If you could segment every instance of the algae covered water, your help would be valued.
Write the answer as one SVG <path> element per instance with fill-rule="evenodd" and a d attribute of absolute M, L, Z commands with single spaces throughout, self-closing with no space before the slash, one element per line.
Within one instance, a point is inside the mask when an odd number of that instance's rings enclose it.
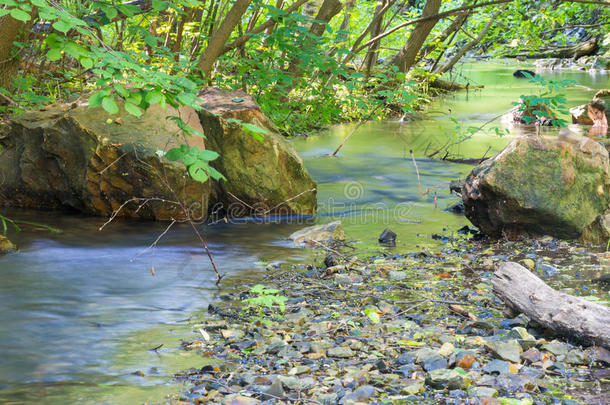
<path fill-rule="evenodd" d="M 180 351 L 181 338 L 192 330 L 188 319 L 223 292 L 215 287 L 215 277 L 206 258 L 189 229 L 177 227 L 156 248 L 148 248 L 165 228 L 163 224 L 132 221 L 115 222 L 103 231 L 97 231 L 104 219 L 56 213 L 38 213 L 15 210 L 2 212 L 8 216 L 47 223 L 63 230 L 60 234 L 30 228 L 8 234 L 20 247 L 20 252 L 0 258 L 0 299 L 4 306 L 0 314 L 0 403 L 122 403 L 165 402 L 167 394 L 178 394 L 182 387 L 173 381 L 172 374 L 188 367 L 201 367 L 203 361 L 196 353 Z M 425 247 L 437 248 L 468 222 L 464 217 L 442 210 L 459 200 L 448 192 L 449 181 L 464 177 L 473 167 L 424 157 L 456 137 L 456 133 L 470 126 L 478 127 L 511 108 L 520 95 L 534 91 L 529 81 L 512 78 L 513 65 L 498 63 L 465 64 L 461 71 L 472 83 L 485 85 L 484 89 L 448 95 L 431 104 L 424 119 L 411 122 L 375 122 L 361 125 L 335 158 L 327 157 L 355 125 L 338 126 L 320 134 L 291 141 L 318 183 L 319 215 L 315 220 L 320 223 L 341 219 L 348 237 L 359 248 L 374 252 L 386 249 L 379 247 L 376 240 L 383 229 L 390 228 L 399 235 L 396 251 L 408 251 Z M 206 235 L 219 268 L 229 276 L 221 287 L 226 290 L 258 275 L 270 264 L 285 261 L 299 263 L 312 262 L 313 252 L 294 247 L 285 237 L 304 225 L 297 223 L 256 223 L 241 221 L 206 227 Z M 507 144 L 515 132 L 501 138 L 492 134 L 492 125 L 451 149 L 452 157 L 477 158 L 494 154 Z M 574 71 L 541 74 L 548 77 L 573 79 L 583 86 L 565 89 L 570 106 L 589 101 L 596 89 L 608 87 L 610 76 Z"/>

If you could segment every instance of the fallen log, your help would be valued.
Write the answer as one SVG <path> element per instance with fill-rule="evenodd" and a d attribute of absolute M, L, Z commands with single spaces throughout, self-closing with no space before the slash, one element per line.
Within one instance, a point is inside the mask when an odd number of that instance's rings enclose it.
<path fill-rule="evenodd" d="M 492 282 L 495 294 L 510 307 L 527 315 L 534 321 L 558 334 L 590 344 L 596 344 L 610 349 L 610 307 L 591 302 L 553 289 L 523 266 L 513 262 L 508 262 L 501 265 L 496 271 Z"/>

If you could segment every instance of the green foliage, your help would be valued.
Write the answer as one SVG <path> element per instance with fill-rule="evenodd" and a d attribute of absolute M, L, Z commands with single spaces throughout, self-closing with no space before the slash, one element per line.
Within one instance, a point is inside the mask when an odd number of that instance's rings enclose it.
<path fill-rule="evenodd" d="M 187 147 L 189 146 L 183 144 L 179 147 L 168 150 L 164 157 L 171 161 L 177 161 L 182 160 L 187 168 L 190 175 L 194 180 L 204 183 L 210 177 L 216 180 L 226 180 L 226 178 L 218 171 L 209 165 L 209 162 L 214 160 L 219 157 L 218 153 L 210 150 L 201 150 L 195 146 Z"/>
<path fill-rule="evenodd" d="M 521 95 L 519 103 L 512 103 L 519 106 L 519 110 L 526 113 L 521 117 L 528 124 L 535 122 L 540 118 L 550 118 L 552 126 L 557 127 L 564 127 L 567 125 L 566 121 L 557 117 L 559 113 L 564 114 L 568 114 L 566 107 L 566 99 L 564 95 L 557 92 L 576 83 L 570 80 L 548 80 L 543 78 L 539 75 L 535 76 L 525 73 L 531 83 L 540 87 L 538 94 L 530 95 Z"/>
<path fill-rule="evenodd" d="M 253 295 L 253 297 L 242 300 L 243 305 L 242 311 L 253 310 L 257 315 L 262 322 L 265 315 L 264 308 L 269 310 L 281 317 L 285 311 L 285 303 L 288 298 L 277 294 L 281 291 L 258 284 L 250 288 L 249 292 Z"/>

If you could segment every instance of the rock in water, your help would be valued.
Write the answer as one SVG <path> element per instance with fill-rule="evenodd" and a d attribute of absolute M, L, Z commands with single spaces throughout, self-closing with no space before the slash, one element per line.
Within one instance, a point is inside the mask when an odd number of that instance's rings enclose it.
<path fill-rule="evenodd" d="M 2 255 L 17 250 L 17 247 L 6 237 L 2 235 L 0 235 L 0 255 Z"/>
<path fill-rule="evenodd" d="M 341 225 L 341 221 L 336 221 L 326 224 L 308 227 L 295 232 L 288 237 L 288 238 L 296 243 L 309 243 L 312 241 L 324 243 L 345 240 L 345 234 Z"/>
<path fill-rule="evenodd" d="M 525 137 L 517 138 L 495 157 L 484 162 L 475 168 L 466 179 L 462 192 L 466 217 L 487 235 L 494 237 L 505 235 L 514 237 L 522 234 L 551 235 L 566 238 L 577 238 L 582 235 L 585 239 L 594 240 L 602 233 L 597 224 L 608 207 L 610 198 L 608 166 L 609 158 L 605 148 L 593 140 L 564 130 L 557 138 L 537 137 Z"/>
<path fill-rule="evenodd" d="M 392 231 L 388 228 L 386 228 L 381 234 L 379 237 L 378 242 L 389 246 L 396 246 L 396 239 L 397 235 Z"/>
<path fill-rule="evenodd" d="M 532 78 L 537 75 L 534 72 L 530 70 L 516 70 L 513 74 L 514 77 L 517 78 Z"/>
<path fill-rule="evenodd" d="M 227 182 L 215 183 L 213 193 L 213 200 L 221 203 L 229 216 L 239 216 L 252 215 L 256 216 L 279 215 L 315 215 L 317 205 L 316 184 L 305 168 L 299 156 L 262 112 L 251 96 L 241 91 L 224 91 L 213 88 L 206 88 L 199 93 L 203 109 L 198 113 L 210 149 L 218 152 L 222 156 L 211 164 L 227 178 Z M 250 125 L 249 129 L 244 129 L 239 122 Z"/>

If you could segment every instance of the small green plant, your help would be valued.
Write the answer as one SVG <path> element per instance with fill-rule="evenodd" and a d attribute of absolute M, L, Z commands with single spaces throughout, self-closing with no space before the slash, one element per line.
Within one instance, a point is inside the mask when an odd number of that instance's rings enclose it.
<path fill-rule="evenodd" d="M 540 119 L 550 119 L 552 127 L 565 127 L 568 122 L 557 117 L 557 113 L 568 114 L 565 109 L 566 103 L 566 99 L 564 95 L 559 92 L 569 86 L 573 85 L 575 82 L 571 80 L 547 80 L 538 75 L 534 76 L 526 72 L 523 73 L 528 77 L 530 82 L 540 87 L 538 94 L 532 95 L 521 95 L 519 103 L 512 103 L 519 106 L 519 110 L 524 112 L 522 118 L 527 124 L 539 122 Z"/>
<path fill-rule="evenodd" d="M 281 292 L 278 289 L 268 288 L 260 283 L 250 288 L 249 293 L 256 296 L 242 300 L 242 303 L 246 305 L 241 310 L 246 311 L 250 309 L 254 311 L 259 320 L 263 323 L 269 323 L 269 321 L 265 319 L 265 308 L 269 309 L 272 313 L 276 313 L 281 318 L 285 311 L 285 303 L 288 298 L 277 293 Z"/>

